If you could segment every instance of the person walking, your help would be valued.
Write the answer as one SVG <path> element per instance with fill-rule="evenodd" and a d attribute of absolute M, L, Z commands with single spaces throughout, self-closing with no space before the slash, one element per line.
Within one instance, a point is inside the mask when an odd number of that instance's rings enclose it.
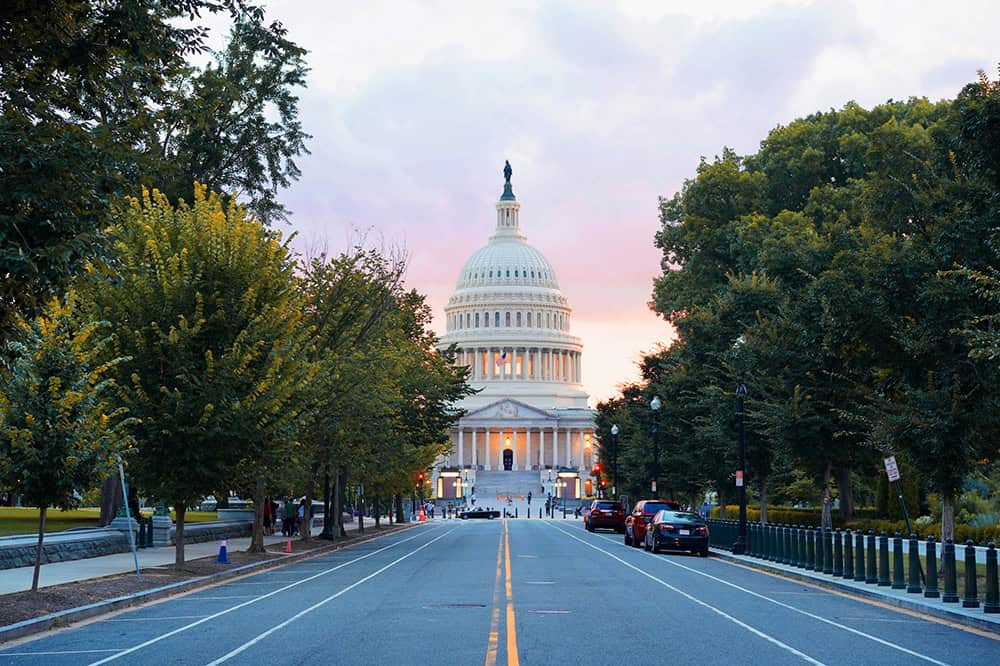
<path fill-rule="evenodd" d="M 283 534 L 288 537 L 291 537 L 295 535 L 296 521 L 296 508 L 293 499 L 290 497 L 286 497 L 284 509 Z M 284 529 L 287 523 L 287 531 Z"/>
<path fill-rule="evenodd" d="M 264 501 L 262 509 L 263 519 L 263 532 L 265 536 L 270 536 L 272 533 L 272 527 L 274 518 L 273 509 L 270 498 L 268 496 Z"/>

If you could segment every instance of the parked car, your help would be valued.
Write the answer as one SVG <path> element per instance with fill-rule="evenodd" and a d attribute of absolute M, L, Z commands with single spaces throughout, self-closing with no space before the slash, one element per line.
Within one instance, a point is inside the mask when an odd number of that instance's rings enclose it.
<path fill-rule="evenodd" d="M 614 529 L 616 532 L 623 533 L 625 528 L 625 519 L 624 510 L 620 503 L 612 500 L 594 500 L 585 514 L 584 519 L 585 529 L 592 532 L 598 528 Z"/>
<path fill-rule="evenodd" d="M 695 513 L 691 512 L 668 510 L 662 510 L 657 512 L 647 527 L 643 543 L 645 549 L 657 553 L 663 548 L 668 548 L 691 551 L 704 557 L 708 557 L 709 547 L 709 528 L 703 519 Z"/>
<path fill-rule="evenodd" d="M 631 513 L 625 518 L 625 527 L 624 544 L 636 547 L 642 546 L 645 536 L 646 526 L 650 523 L 654 515 L 661 510 L 680 510 L 680 504 L 674 500 L 656 499 L 638 500 Z"/>

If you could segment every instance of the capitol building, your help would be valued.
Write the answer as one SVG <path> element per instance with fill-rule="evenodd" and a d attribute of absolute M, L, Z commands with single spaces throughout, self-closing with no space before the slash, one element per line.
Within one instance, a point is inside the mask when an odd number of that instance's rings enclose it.
<path fill-rule="evenodd" d="M 457 347 L 456 363 L 470 367 L 470 384 L 480 391 L 460 403 L 466 413 L 451 431 L 451 453 L 438 459 L 432 479 L 436 498 L 450 501 L 475 494 L 482 504 L 496 503 L 492 495 L 526 495 L 576 498 L 592 493 L 590 470 L 597 458 L 593 430 L 594 411 L 588 408 L 588 395 L 582 388 L 583 341 L 571 334 L 571 307 L 561 291 L 552 265 L 539 250 L 529 245 L 520 225 L 521 204 L 515 197 L 510 180 L 512 171 L 507 164 L 503 192 L 496 204 L 496 228 L 486 244 L 466 261 L 458 276 L 456 287 L 446 307 L 446 333 L 439 339 L 439 348 Z"/>

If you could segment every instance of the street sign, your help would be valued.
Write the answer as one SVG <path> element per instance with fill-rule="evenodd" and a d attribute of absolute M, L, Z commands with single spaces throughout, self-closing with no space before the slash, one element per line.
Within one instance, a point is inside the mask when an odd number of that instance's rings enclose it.
<path fill-rule="evenodd" d="M 884 459 L 885 467 L 890 481 L 897 481 L 900 479 L 900 475 L 894 455 L 889 457 Z"/>
<path fill-rule="evenodd" d="M 657 492 L 656 487 L 656 482 L 654 479 L 651 483 L 651 492 L 655 494 Z"/>
<path fill-rule="evenodd" d="M 740 487 L 744 485 L 744 479 L 742 470 L 736 470 L 736 487 Z"/>

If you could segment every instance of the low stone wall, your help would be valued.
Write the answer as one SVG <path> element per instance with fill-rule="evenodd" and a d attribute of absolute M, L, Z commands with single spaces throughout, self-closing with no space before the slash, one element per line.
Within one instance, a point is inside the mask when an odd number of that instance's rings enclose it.
<path fill-rule="evenodd" d="M 253 521 L 228 521 L 185 523 L 185 543 L 197 543 L 220 540 L 226 538 L 248 537 L 252 534 Z M 169 544 L 175 544 L 175 528 L 171 528 L 169 535 Z"/>
<path fill-rule="evenodd" d="M 82 559 L 117 553 L 126 552 L 130 549 L 127 533 L 122 531 L 104 528 L 99 528 L 51 534 L 47 534 L 43 543 L 42 564 L 48 563 Z M 0 537 L 0 569 L 7 569 L 33 565 L 37 548 L 37 536 Z"/>

